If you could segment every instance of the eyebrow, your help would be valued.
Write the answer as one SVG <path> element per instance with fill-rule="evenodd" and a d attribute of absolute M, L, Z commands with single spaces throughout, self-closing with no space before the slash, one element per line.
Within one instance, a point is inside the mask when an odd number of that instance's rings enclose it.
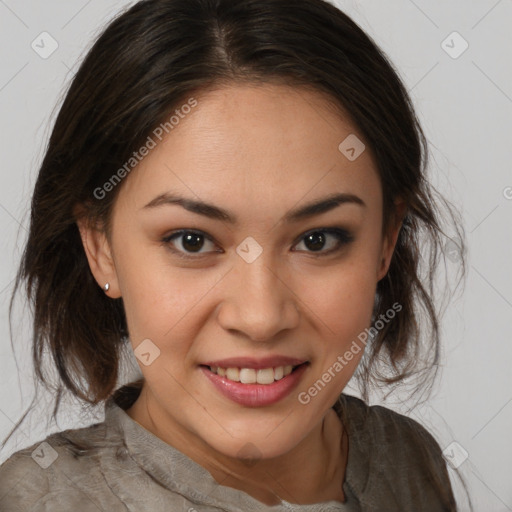
<path fill-rule="evenodd" d="M 237 224 L 237 217 L 233 213 L 214 205 L 184 197 L 177 194 L 168 193 L 164 193 L 155 198 L 143 207 L 143 209 L 149 209 L 158 208 L 165 205 L 178 205 L 191 212 L 216 220 L 226 221 L 232 224 Z M 339 206 L 346 204 L 354 204 L 363 207 L 367 207 L 362 199 L 354 194 L 346 193 L 333 194 L 290 211 L 285 215 L 283 220 L 288 223 L 296 222 L 302 220 L 321 214 L 325 213 Z"/>

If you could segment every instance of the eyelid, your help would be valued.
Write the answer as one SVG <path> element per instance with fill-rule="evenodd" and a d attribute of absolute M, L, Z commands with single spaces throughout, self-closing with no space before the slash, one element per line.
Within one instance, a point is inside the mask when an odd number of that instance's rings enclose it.
<path fill-rule="evenodd" d="M 332 227 L 323 226 L 311 229 L 303 233 L 298 237 L 294 243 L 294 245 L 309 235 L 318 232 L 333 234 L 337 234 L 341 236 L 345 236 L 348 239 L 352 239 L 353 237 L 349 230 L 341 227 Z"/>

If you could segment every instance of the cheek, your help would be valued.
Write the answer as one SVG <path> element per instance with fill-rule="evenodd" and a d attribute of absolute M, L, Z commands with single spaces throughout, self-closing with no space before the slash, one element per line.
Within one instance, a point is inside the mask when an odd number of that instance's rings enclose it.
<path fill-rule="evenodd" d="M 373 309 L 376 287 L 375 271 L 372 266 L 361 259 L 354 258 L 351 262 L 345 262 L 331 268 L 326 272 L 311 274 L 301 281 L 299 295 L 303 304 L 313 315 L 308 315 L 318 323 L 318 327 L 328 338 L 343 339 L 356 334 L 370 322 Z"/>
<path fill-rule="evenodd" d="M 118 272 L 130 337 L 135 349 L 142 340 L 149 339 L 160 348 L 162 361 L 172 354 L 172 361 L 168 361 L 171 365 L 186 356 L 190 348 L 190 340 L 194 339 L 203 324 L 207 319 L 208 311 L 204 306 L 208 301 L 208 294 L 222 279 L 222 271 L 209 270 L 199 271 L 195 269 L 181 268 L 171 264 L 165 256 L 165 249 L 154 247 L 144 252 L 136 247 L 127 248 L 118 266 Z"/>
<path fill-rule="evenodd" d="M 357 263 L 341 265 L 337 268 L 331 267 L 327 277 L 307 280 L 301 294 L 309 310 L 307 316 L 310 322 L 315 322 L 313 329 L 316 348 L 314 353 L 316 360 L 310 376 L 297 391 L 297 398 L 300 404 L 317 409 L 322 409 L 332 406 L 353 375 L 364 353 L 366 346 L 361 340 L 370 324 L 374 304 L 376 288 L 376 280 L 370 269 L 370 265 L 360 258 Z"/>

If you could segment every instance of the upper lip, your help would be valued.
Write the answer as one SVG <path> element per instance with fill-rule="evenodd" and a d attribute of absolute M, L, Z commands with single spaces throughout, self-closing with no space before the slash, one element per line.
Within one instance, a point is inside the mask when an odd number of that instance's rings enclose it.
<path fill-rule="evenodd" d="M 294 366 L 307 362 L 305 359 L 301 359 L 278 355 L 280 356 L 270 356 L 262 358 L 244 357 L 236 357 L 223 359 L 221 360 L 209 361 L 201 364 L 208 366 L 226 368 L 242 368 L 263 369 L 289 365 Z"/>

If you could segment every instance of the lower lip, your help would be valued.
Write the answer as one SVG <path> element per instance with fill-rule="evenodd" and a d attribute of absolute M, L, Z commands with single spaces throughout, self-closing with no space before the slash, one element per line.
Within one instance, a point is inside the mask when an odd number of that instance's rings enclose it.
<path fill-rule="evenodd" d="M 231 400 L 239 404 L 250 407 L 260 407 L 274 404 L 290 394 L 297 385 L 308 365 L 307 363 L 298 367 L 288 375 L 279 380 L 267 385 L 261 384 L 244 384 L 227 379 L 212 372 L 207 368 L 203 366 L 199 367 L 214 386 L 225 396 Z"/>

